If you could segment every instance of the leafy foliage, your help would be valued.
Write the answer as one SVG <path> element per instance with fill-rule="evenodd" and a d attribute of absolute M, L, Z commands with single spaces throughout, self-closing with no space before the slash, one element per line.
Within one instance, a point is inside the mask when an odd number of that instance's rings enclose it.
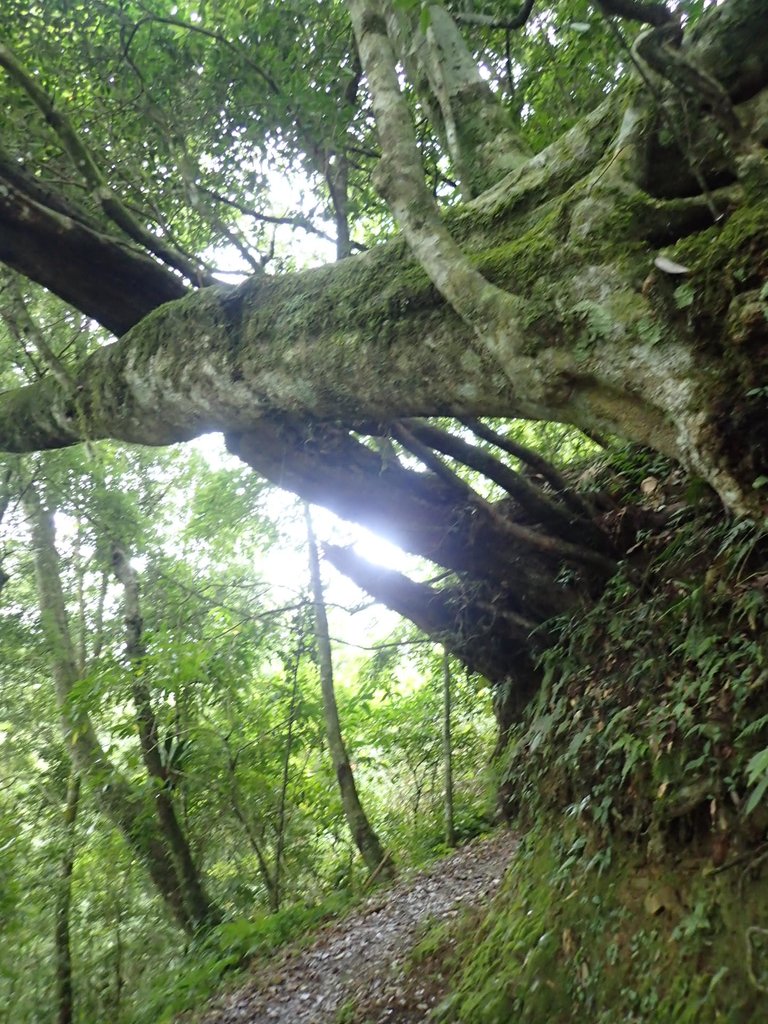
<path fill-rule="evenodd" d="M 652 479 L 656 505 L 670 502 L 664 529 L 650 528 L 625 571 L 614 579 L 593 612 L 559 623 L 559 643 L 545 654 L 545 684 L 538 701 L 516 731 L 501 772 L 507 811 L 526 827 L 521 849 L 502 894 L 486 916 L 424 940 L 425 955 L 449 963 L 450 989 L 435 1019 L 495 1024 L 511 1019 L 570 1021 L 575 1011 L 593 1021 L 726 1020 L 749 1024 L 760 1019 L 765 987 L 765 866 L 767 713 L 765 531 L 747 520 L 725 521 L 697 491 L 695 506 L 674 499 L 685 486 L 671 466 L 620 450 L 611 470 L 630 494 Z"/>
<path fill-rule="evenodd" d="M 728 875 L 703 875 L 696 859 L 684 861 L 673 870 L 661 865 L 650 865 L 620 843 L 596 850 L 571 822 L 564 824 L 549 816 L 527 834 L 504 890 L 483 922 L 464 925 L 462 937 L 443 936 L 443 964 L 448 957 L 454 988 L 434 1017 L 440 1021 L 471 1021 L 475 1024 L 500 1024 L 512 1018 L 533 1024 L 544 1019 L 563 1024 L 572 1020 L 575 1012 L 601 1024 L 619 1019 L 644 1024 L 660 1020 L 684 1022 L 729 1020 L 737 1024 L 753 1024 L 761 1019 L 765 963 L 763 951 L 756 949 L 747 962 L 743 952 L 765 928 L 765 879 L 747 866 Z"/>
<path fill-rule="evenodd" d="M 302 580 L 287 605 L 276 604 L 257 566 L 286 540 L 265 512 L 270 493 L 237 470 L 210 467 L 196 452 L 166 453 L 161 459 L 115 447 L 93 456 L 81 451 L 30 461 L 22 471 L 36 474 L 57 514 L 61 580 L 83 668 L 66 701 L 69 714 L 93 721 L 108 755 L 138 793 L 152 793 L 158 782 L 146 775 L 137 740 L 133 688 L 136 668 L 125 661 L 120 589 L 111 572 L 111 539 L 118 535 L 132 546 L 140 572 L 144 644 L 139 674 L 152 702 L 162 763 L 195 857 L 204 867 L 211 892 L 227 920 L 185 950 L 125 843 L 99 812 L 99 785 L 84 785 L 76 824 L 70 924 L 80 1020 L 146 1021 L 164 1019 L 202 999 L 233 969 L 295 937 L 354 897 L 365 883 L 343 823 L 336 784 L 325 753 L 318 679 Z M 54 986 L 55 878 L 68 836 L 61 815 L 69 764 L 49 681 L 49 654 L 38 622 L 27 532 L 15 505 L 5 523 L 5 563 L 9 578 L 0 600 L 0 636 L 6 673 L 0 709 L 0 763 L 2 767 L 3 949 L 14 953 L 0 960 L 1 996 L 18 1021 L 34 1021 Z M 440 750 L 433 723 L 439 712 L 439 656 L 422 644 L 416 661 L 409 657 L 415 635 L 404 628 L 381 650 L 343 664 L 338 685 L 340 710 L 358 777 L 388 844 L 402 864 L 440 848 L 441 824 Z M 469 679 L 458 682 L 455 742 L 459 823 L 480 821 L 486 793 L 475 781 L 477 760 L 488 738 L 488 721 L 477 717 L 475 683 Z M 280 911 L 272 906 L 278 855 Z"/>
<path fill-rule="evenodd" d="M 250 957 L 268 955 L 356 897 L 366 884 L 342 822 L 337 787 L 325 753 L 305 581 L 292 577 L 285 503 L 248 470 L 211 464 L 199 451 L 161 453 L 90 444 L 77 451 L 3 462 L 0 648 L 5 680 L 0 698 L 0 1001 L 19 1023 L 37 1021 L 55 989 L 63 894 L 76 971 L 77 1021 L 161 1021 L 196 1002 Z M 516 729 L 502 779 L 505 800 L 522 820 L 545 819 L 530 835 L 507 904 L 481 931 L 445 1016 L 468 1021 L 567 1019 L 574 1007 L 591 1020 L 684 1020 L 733 1007 L 732 1021 L 748 1020 L 743 994 L 763 985 L 764 883 L 742 871 L 738 886 L 695 879 L 679 901 L 664 890 L 664 854 L 705 848 L 714 869 L 747 854 L 765 837 L 768 764 L 765 539 L 759 528 L 691 510 L 692 491 L 629 549 L 627 565 L 595 607 L 546 626 L 561 639 L 545 656 L 545 685 L 533 715 Z M 7 1 L 0 13 L 0 34 L 21 65 L 4 86 L 4 142 L 13 171 L 34 170 L 34 186 L 128 246 L 115 227 L 115 205 L 147 250 L 169 249 L 169 264 L 196 286 L 224 274 L 300 267 L 318 256 L 302 248 L 310 236 L 343 256 L 391 233 L 392 223 L 371 182 L 379 144 L 343 3 L 257 0 L 249 3 Z M 364 799 L 399 862 L 419 863 L 441 850 L 440 652 L 401 626 L 371 658 L 346 658 L 339 673 L 340 713 Z M 634 31 L 614 28 L 584 0 L 547 3 L 518 35 L 477 25 L 464 27 L 484 74 L 531 149 L 539 152 L 624 81 Z M 102 812 L 116 777 L 125 784 L 138 833 L 154 824 L 153 807 L 170 807 L 223 920 L 183 945 L 136 855 Z M 62 374 L 105 341 L 104 333 L 44 292 L 4 275 L 1 388 Z M 453 729 L 457 835 L 462 839 L 489 828 L 493 819 L 485 773 L 492 724 L 483 687 L 467 675 L 456 680 Z M 592 461 L 609 441 L 552 423 L 497 427 L 567 471 L 602 510 L 604 471 Z M 45 631 L 53 613 L 40 599 L 40 560 L 22 502 L 33 489 L 56 522 L 61 635 L 71 640 L 76 679 L 65 692 L 59 683 L 63 655 Z M 618 536 L 626 502 L 645 484 L 677 473 L 666 460 L 629 448 L 611 456 L 606 519 Z M 455 206 L 460 192 L 447 154 L 415 90 L 408 92 L 428 182 L 440 205 Z M 100 766 L 87 778 L 72 821 L 63 813 L 77 740 L 92 733 L 114 774 Z M 115 544 L 128 549 L 140 578 L 141 614 L 128 615 L 115 569 Z M 586 347 L 598 345 L 611 325 L 603 308 L 586 298 L 574 307 Z M 159 771 L 148 771 L 138 693 L 151 713 Z M 685 281 L 672 295 L 680 317 L 694 314 L 695 286 Z M 742 904 L 746 889 L 756 900 L 747 925 L 728 919 L 728 900 Z M 276 600 L 266 566 L 283 556 L 286 602 Z M 655 969 L 665 943 L 675 945 L 666 992 Z M 747 927 L 747 963 L 720 954 Z M 646 890 L 626 896 L 640 850 Z M 462 466 L 451 486 L 476 485 L 482 473 Z M 567 593 L 575 575 L 567 565 L 552 583 L 556 594 Z M 712 979 L 686 969 L 703 948 Z M 403 2 L 400 9 L 421 8 L 421 31 L 429 28 L 429 5 Z M 130 627 L 141 633 L 139 653 L 125 653 Z M 683 13 L 692 20 L 706 4 L 692 0 Z M 505 5 L 486 3 L 485 14 L 508 15 Z M 562 838 L 551 823 L 558 812 L 567 818 Z M 766 398 L 762 385 L 746 392 L 754 404 Z M 408 446 L 391 444 L 394 456 L 409 461 Z M 483 502 L 500 491 L 482 482 Z"/>
<path fill-rule="evenodd" d="M 763 784 L 762 759 L 767 723 L 765 621 L 767 603 L 763 575 L 754 568 L 761 560 L 765 542 L 762 530 L 745 521 L 730 523 L 706 515 L 684 521 L 659 540 L 645 579 L 646 593 L 638 597 L 634 583 L 617 576 L 593 613 L 560 624 L 561 644 L 546 654 L 547 681 L 535 714 L 513 749 L 507 780 L 518 806 L 529 809 L 533 801 L 559 805 L 604 836 L 620 833 L 643 838 L 657 854 L 664 843 L 690 839 L 691 832 L 715 844 L 735 842 L 761 827 L 754 817 L 759 801 L 749 789 Z"/>

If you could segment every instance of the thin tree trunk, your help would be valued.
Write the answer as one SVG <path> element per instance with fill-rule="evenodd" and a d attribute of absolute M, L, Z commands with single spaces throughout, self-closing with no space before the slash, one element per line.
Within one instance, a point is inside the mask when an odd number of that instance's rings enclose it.
<path fill-rule="evenodd" d="M 122 994 L 125 983 L 123 975 L 123 949 L 122 930 L 121 926 L 122 922 L 122 903 L 118 897 L 117 911 L 115 921 L 115 961 L 114 965 L 115 985 L 115 991 L 114 1010 L 115 1018 L 119 1020 L 122 998 Z"/>
<path fill-rule="evenodd" d="M 444 777 L 444 815 L 445 837 L 446 844 L 451 848 L 455 845 L 453 790 L 451 716 L 452 706 L 450 656 L 448 651 L 444 650 L 443 659 L 443 755 Z"/>
<path fill-rule="evenodd" d="M 132 691 L 135 706 L 142 757 L 146 770 L 153 782 L 154 801 L 158 821 L 172 856 L 178 877 L 183 899 L 192 920 L 197 928 L 206 928 L 223 920 L 223 913 L 211 903 L 205 892 L 200 875 L 194 862 L 187 837 L 178 819 L 171 792 L 168 769 L 161 756 L 158 735 L 158 729 L 149 691 L 138 670 L 146 654 L 137 575 L 122 547 L 117 543 L 112 544 L 112 563 L 115 575 L 124 588 L 124 617 L 126 629 L 126 653 L 131 662 L 133 670 Z"/>
<path fill-rule="evenodd" d="M 329 749 L 339 785 L 344 813 L 355 843 L 370 873 L 376 872 L 378 877 L 390 878 L 394 877 L 394 868 L 389 854 L 384 851 L 376 834 L 368 820 L 359 798 L 352 770 L 342 736 L 334 688 L 332 658 L 317 546 L 314 534 L 309 506 L 305 505 L 305 513 L 308 543 L 310 572 L 314 609 L 316 645 L 321 684 L 324 715 Z"/>
<path fill-rule="evenodd" d="M 31 483 L 26 486 L 23 497 L 24 507 L 31 523 L 42 631 L 50 653 L 51 669 L 62 732 L 75 770 L 92 781 L 93 789 L 103 811 L 121 831 L 136 857 L 145 865 L 156 887 L 181 927 L 191 932 L 195 927 L 182 898 L 176 871 L 162 837 L 154 825 L 144 801 L 138 797 L 127 781 L 109 760 L 101 746 L 87 712 L 75 705 L 70 696 L 80 676 L 61 581 L 59 555 L 56 549 L 53 511 L 44 509 L 35 489 Z"/>
<path fill-rule="evenodd" d="M 80 777 L 72 771 L 69 778 L 63 817 L 64 849 L 61 863 L 59 885 L 56 898 L 55 919 L 55 942 L 57 1009 L 57 1024 L 73 1024 L 75 1016 L 70 933 L 70 914 L 72 890 L 72 877 L 76 854 L 76 838 L 75 833 L 80 791 Z"/>
<path fill-rule="evenodd" d="M 279 898 L 276 886 L 276 880 L 271 874 L 262 842 L 257 836 L 251 822 L 243 810 L 239 800 L 236 767 L 237 755 L 233 755 L 226 740 L 228 768 L 231 780 L 230 797 L 233 813 L 245 831 L 249 843 L 256 857 L 259 871 L 268 896 L 269 907 L 273 912 L 279 909 Z"/>
<path fill-rule="evenodd" d="M 283 761 L 277 831 L 274 876 L 274 912 L 278 911 L 280 906 L 281 890 L 281 873 L 285 839 L 285 829 L 290 760 L 293 744 L 293 733 L 298 701 L 298 676 L 303 638 L 301 635 L 297 648 L 292 667 L 292 686 L 285 749 Z"/>
<path fill-rule="evenodd" d="M 84 584 L 86 566 L 81 552 L 83 537 L 82 523 L 78 523 L 76 539 L 73 555 L 73 559 L 75 574 L 79 625 L 77 641 L 77 660 L 80 672 L 84 674 L 87 661 L 88 632 Z"/>
<path fill-rule="evenodd" d="M 326 181 L 328 185 L 334 213 L 334 222 L 337 236 L 336 245 L 336 259 L 341 260 L 351 255 L 351 242 L 349 225 L 348 196 L 348 166 L 346 158 L 343 154 L 337 154 L 338 163 L 326 170 Z"/>

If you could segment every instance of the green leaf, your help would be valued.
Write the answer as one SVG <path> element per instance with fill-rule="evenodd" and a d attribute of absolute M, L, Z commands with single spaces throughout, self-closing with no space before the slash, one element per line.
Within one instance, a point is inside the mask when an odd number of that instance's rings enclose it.
<path fill-rule="evenodd" d="M 768 773 L 765 776 L 751 794 L 745 808 L 745 814 L 750 815 L 760 802 L 768 788 Z"/>
<path fill-rule="evenodd" d="M 694 289 L 690 283 L 684 283 L 676 288 L 673 293 L 675 304 L 678 309 L 684 309 L 690 307 L 693 303 L 695 295 Z"/>
<path fill-rule="evenodd" d="M 747 771 L 749 782 L 753 784 L 759 776 L 764 774 L 768 775 L 768 746 L 752 756 L 747 766 Z"/>

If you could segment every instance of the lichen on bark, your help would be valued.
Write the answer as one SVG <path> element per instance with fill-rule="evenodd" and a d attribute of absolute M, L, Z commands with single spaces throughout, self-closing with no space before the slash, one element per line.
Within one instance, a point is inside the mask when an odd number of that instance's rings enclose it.
<path fill-rule="evenodd" d="M 78 368 L 71 393 L 48 381 L 1 396 L 0 439 L 6 450 L 44 449 L 100 436 L 164 445 L 209 429 L 254 430 L 264 415 L 286 415 L 312 422 L 383 421 L 405 415 L 517 415 L 553 419 L 638 440 L 680 458 L 709 480 L 732 507 L 755 507 L 750 483 L 766 469 L 762 446 L 736 435 L 758 431 L 759 409 L 749 392 L 764 385 L 765 361 L 760 304 L 766 274 L 765 61 L 746 58 L 740 70 L 730 58 L 722 69 L 724 85 L 735 90 L 746 138 L 732 161 L 722 146 L 714 156 L 721 186 L 704 194 L 665 194 L 664 181 L 648 171 L 650 155 L 685 165 L 691 154 L 658 149 L 666 97 L 648 96 L 637 83 L 620 88 L 569 133 L 444 220 L 450 246 L 410 257 L 401 238 L 331 267 L 276 277 L 259 275 L 238 288 L 203 288 L 138 319 L 115 346 L 99 349 Z M 748 29 L 759 45 L 767 33 L 753 0 L 734 0 L 703 20 L 687 50 L 716 74 L 725 39 Z M 655 265 L 660 255 L 688 268 L 680 282 Z M 414 212 L 412 227 L 428 251 L 433 232 Z M 730 429 L 726 408 L 737 409 L 738 430 Z M 368 19 L 365 32 L 383 32 L 383 22 Z M 711 154 L 711 134 L 705 116 L 700 122 Z M 122 306 L 119 322 L 131 321 L 130 306 Z M 415 194 L 400 199 L 403 211 L 419 197 Z M 694 174 L 677 180 L 693 188 Z"/>

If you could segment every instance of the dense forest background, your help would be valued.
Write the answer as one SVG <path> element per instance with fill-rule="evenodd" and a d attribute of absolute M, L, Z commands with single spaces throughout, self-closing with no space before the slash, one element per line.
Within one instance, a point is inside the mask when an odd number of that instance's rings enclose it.
<path fill-rule="evenodd" d="M 157 1020 L 168 1007 L 185 1007 L 249 952 L 266 951 L 344 906 L 368 877 L 343 818 L 339 788 L 327 749 L 303 514 L 216 452 L 149 453 L 113 449 L 88 460 L 83 452 L 47 457 L 33 473 L 57 533 L 56 572 L 67 607 L 67 630 L 58 640 L 75 663 L 77 676 L 57 710 L 51 679 L 51 642 L 41 627 L 34 561 L 47 556 L 22 513 L 8 512 L 2 633 L 7 684 L 3 691 L 3 1000 L 11 1019 L 37 1021 L 53 1016 L 66 927 L 80 1020 Z M 419 863 L 445 849 L 442 721 L 445 658 L 410 628 L 371 618 L 370 602 L 351 586 L 334 588 L 350 608 L 328 608 L 334 628 L 336 693 L 349 756 L 375 826 L 397 861 Z M 125 831 L 128 806 L 111 810 L 102 790 L 112 786 L 152 821 L 154 801 L 167 792 L 216 914 L 225 919 L 212 938 L 187 939 L 168 913 Z M 481 777 L 494 738 L 489 697 L 480 680 L 450 667 L 454 797 L 453 836 L 465 839 L 489 827 L 490 782 Z M 68 716 L 72 730 L 94 730 L 104 764 L 82 789 L 61 734 L 61 716 Z M 140 588 L 141 657 L 127 655 L 126 587 L 115 573 L 115 549 L 127 550 Z M 137 714 L 151 716 L 160 777 L 150 774 Z"/>
<path fill-rule="evenodd" d="M 424 936 L 412 970 L 441 972 L 443 1020 L 760 1021 L 768 988 L 768 920 L 765 913 L 768 764 L 766 508 L 768 391 L 768 22 L 763 1 L 526 0 L 518 11 L 498 2 L 75 2 L 6 3 L 0 13 L 0 613 L 0 1004 L 13 1022 L 157 1022 L 199 1005 L 229 974 L 307 932 L 398 874 L 505 823 L 525 837 L 505 889 L 494 905 Z"/>

